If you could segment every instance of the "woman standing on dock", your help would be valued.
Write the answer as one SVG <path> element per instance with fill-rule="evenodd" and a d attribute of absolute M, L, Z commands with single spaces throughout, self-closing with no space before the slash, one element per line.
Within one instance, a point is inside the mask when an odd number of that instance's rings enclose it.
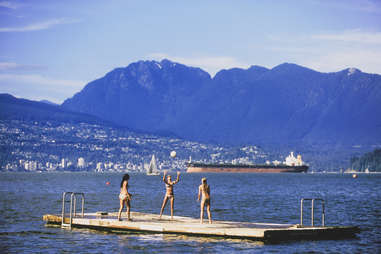
<path fill-rule="evenodd" d="M 120 207 L 118 215 L 118 220 L 121 221 L 121 214 L 124 207 L 124 203 L 126 203 L 127 209 L 127 218 L 130 222 L 131 221 L 130 214 L 130 204 L 131 196 L 132 196 L 128 191 L 128 185 L 129 175 L 127 174 L 125 174 L 122 179 L 120 186 L 121 187 L 120 190 L 119 198 L 120 202 Z"/>
<path fill-rule="evenodd" d="M 170 200 L 171 204 L 171 219 L 173 219 L 174 207 L 174 195 L 173 186 L 177 183 L 179 182 L 180 178 L 179 179 L 180 174 L 179 170 L 177 173 L 177 177 L 176 181 L 171 181 L 171 177 L 172 176 L 168 175 L 166 180 L 166 175 L 167 171 L 164 171 L 163 180 L 166 186 L 166 193 L 164 198 L 163 201 L 160 213 L 160 217 L 159 218 L 161 219 L 163 211 L 168 201 L 169 198 Z"/>
<path fill-rule="evenodd" d="M 207 212 L 210 225 L 212 222 L 210 208 L 210 187 L 207 183 L 207 179 L 205 177 L 201 179 L 202 184 L 199 186 L 198 195 L 198 201 L 200 201 L 200 196 L 202 196 L 201 199 L 201 206 L 200 217 L 200 221 L 201 225 L 203 222 L 203 217 L 205 204 L 207 207 Z"/>

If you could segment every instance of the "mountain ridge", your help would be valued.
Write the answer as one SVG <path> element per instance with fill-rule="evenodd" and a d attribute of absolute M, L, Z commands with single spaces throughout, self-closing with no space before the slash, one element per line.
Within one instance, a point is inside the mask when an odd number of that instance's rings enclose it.
<path fill-rule="evenodd" d="M 39 121 L 42 120 L 46 121 L 53 120 L 51 121 L 74 122 L 79 122 L 98 123 L 111 124 L 101 119 L 88 114 L 69 111 L 64 109 L 58 105 L 53 104 L 49 104 L 45 102 L 37 101 L 30 100 L 21 98 L 17 98 L 10 94 L 4 93 L 0 95 L 0 120 L 35 120 Z"/>
<path fill-rule="evenodd" d="M 154 61 L 140 61 L 130 64 L 126 67 L 112 70 L 102 78 L 92 81 L 81 91 L 65 101 L 61 106 L 68 109 L 90 114 L 126 126 L 145 131 L 169 131 L 187 139 L 201 141 L 231 144 L 248 144 L 317 142 L 346 143 L 381 143 L 381 122 L 374 116 L 381 113 L 381 75 L 369 74 L 350 68 L 338 72 L 322 73 L 296 64 L 284 63 L 269 69 L 258 66 L 251 66 L 246 69 L 234 68 L 218 71 L 213 78 L 206 72 L 199 68 L 191 67 L 165 59 L 160 62 Z"/>

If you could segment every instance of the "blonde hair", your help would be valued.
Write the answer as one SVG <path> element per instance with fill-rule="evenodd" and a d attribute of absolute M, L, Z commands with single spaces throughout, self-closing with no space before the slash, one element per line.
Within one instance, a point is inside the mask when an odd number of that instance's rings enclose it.
<path fill-rule="evenodd" d="M 207 180 L 204 176 L 201 180 L 203 184 L 208 182 L 207 181 Z"/>

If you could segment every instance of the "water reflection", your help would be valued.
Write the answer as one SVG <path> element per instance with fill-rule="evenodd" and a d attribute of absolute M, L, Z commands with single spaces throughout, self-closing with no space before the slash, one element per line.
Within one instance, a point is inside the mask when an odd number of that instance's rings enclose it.
<path fill-rule="evenodd" d="M 228 245 L 233 249 L 242 251 L 246 250 L 247 251 L 264 246 L 264 243 L 260 241 L 256 241 L 239 239 L 232 239 L 220 237 L 205 237 L 170 234 L 130 234 L 126 235 L 119 235 L 119 245 L 121 249 L 121 252 L 126 253 L 130 250 L 148 250 L 152 249 L 156 250 L 160 249 L 160 253 L 173 253 L 182 252 L 189 248 L 197 252 L 216 253 L 216 248 L 220 248 L 225 249 Z M 181 249 L 176 250 L 177 246 Z"/>

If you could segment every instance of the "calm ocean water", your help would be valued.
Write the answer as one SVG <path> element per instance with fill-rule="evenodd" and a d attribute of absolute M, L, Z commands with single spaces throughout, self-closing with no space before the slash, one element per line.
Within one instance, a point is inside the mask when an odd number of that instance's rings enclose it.
<path fill-rule="evenodd" d="M 301 198 L 323 198 L 326 202 L 326 225 L 360 225 L 361 232 L 356 239 L 284 242 L 279 244 L 264 244 L 260 242 L 245 240 L 229 240 L 218 238 L 208 238 L 173 235 L 127 233 L 123 235 L 83 229 L 66 230 L 54 227 L 46 227 L 41 216 L 50 213 L 60 213 L 62 192 L 67 191 L 84 192 L 86 196 L 86 212 L 107 211 L 117 211 L 119 204 L 118 197 L 121 174 L 69 173 L 0 173 L 0 253 L 174 253 L 301 253 L 381 253 L 381 175 L 360 175 L 355 180 L 351 175 L 327 174 L 183 174 L 180 181 L 175 187 L 175 215 L 199 217 L 199 203 L 196 202 L 197 190 L 201 177 L 206 176 L 211 187 L 212 197 L 212 214 L 214 220 L 226 220 L 275 223 L 299 223 L 299 203 Z M 148 176 L 141 174 L 132 174 L 130 181 L 130 192 L 133 193 L 132 211 L 155 213 L 159 212 L 164 193 L 164 185 L 159 176 Z M 164 213 L 169 214 L 169 204 Z M 106 185 L 107 180 L 112 184 Z"/>

